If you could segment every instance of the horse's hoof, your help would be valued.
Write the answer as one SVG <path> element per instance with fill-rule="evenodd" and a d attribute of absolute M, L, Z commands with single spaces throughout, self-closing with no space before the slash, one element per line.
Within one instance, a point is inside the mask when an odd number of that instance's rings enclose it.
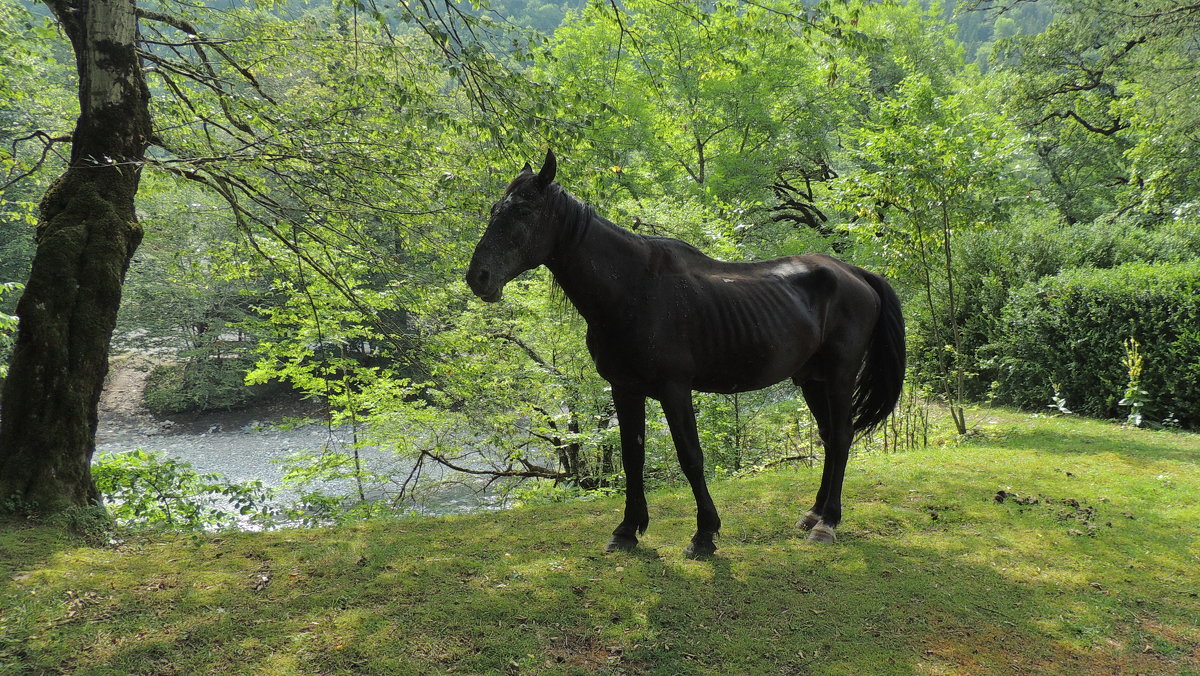
<path fill-rule="evenodd" d="M 808 537 L 808 540 L 816 542 L 831 544 L 836 542 L 836 536 L 833 528 L 825 524 L 821 523 L 813 527 Z"/>
<path fill-rule="evenodd" d="M 613 536 L 609 543 L 605 546 L 604 553 L 623 552 L 632 552 L 636 547 L 638 542 L 636 538 L 616 536 Z"/>
<path fill-rule="evenodd" d="M 810 530 L 820 522 L 821 517 L 810 510 L 806 514 L 803 519 L 796 523 L 797 527 L 803 530 Z"/>
<path fill-rule="evenodd" d="M 684 551 L 685 557 L 692 560 L 705 559 L 714 556 L 717 548 L 710 534 L 707 538 L 699 535 L 694 537 Z"/>

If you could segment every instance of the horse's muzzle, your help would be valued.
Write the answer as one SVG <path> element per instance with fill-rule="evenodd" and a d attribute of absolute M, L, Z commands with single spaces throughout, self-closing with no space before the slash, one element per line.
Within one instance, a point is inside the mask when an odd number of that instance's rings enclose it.
<path fill-rule="evenodd" d="M 466 280 L 473 293 L 485 302 L 496 302 L 502 299 L 503 285 L 495 286 L 495 277 L 489 273 L 487 269 L 480 266 L 472 265 L 467 272 Z"/>

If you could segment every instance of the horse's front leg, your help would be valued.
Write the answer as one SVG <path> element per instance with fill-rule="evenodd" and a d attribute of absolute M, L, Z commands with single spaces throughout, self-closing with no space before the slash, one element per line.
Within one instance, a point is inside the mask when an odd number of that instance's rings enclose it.
<path fill-rule="evenodd" d="M 614 386 L 612 391 L 620 432 L 623 465 L 626 477 L 626 503 L 624 519 L 614 531 L 605 551 L 632 550 L 637 544 L 637 533 L 645 533 L 649 519 L 644 487 L 643 474 L 645 451 L 645 397 Z"/>
<path fill-rule="evenodd" d="M 705 482 L 703 456 L 699 441 L 691 390 L 683 387 L 674 387 L 665 392 L 661 402 L 672 436 L 682 470 L 689 482 L 697 503 L 697 530 L 684 554 L 691 558 L 706 557 L 716 552 L 714 538 L 719 532 L 721 522 Z"/>

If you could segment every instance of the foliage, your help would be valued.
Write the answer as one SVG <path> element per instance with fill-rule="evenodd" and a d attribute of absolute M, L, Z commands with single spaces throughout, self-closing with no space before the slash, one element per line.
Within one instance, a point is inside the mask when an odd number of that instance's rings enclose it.
<path fill-rule="evenodd" d="M 1194 222 L 1179 221 L 1148 229 L 1124 220 L 1111 221 L 1105 220 L 1085 225 L 1068 226 L 1045 218 L 1039 211 L 1021 208 L 1013 216 L 1015 225 L 1002 224 L 966 234 L 958 239 L 955 252 L 956 274 L 962 297 L 958 320 L 962 328 L 963 352 L 969 376 L 965 385 L 968 396 L 974 398 L 989 396 L 992 386 L 999 378 L 998 364 L 986 346 L 1003 340 L 1008 327 L 1001 320 L 1002 311 L 1015 290 L 1068 269 L 1081 268 L 1107 269 L 1129 262 L 1170 263 L 1192 260 L 1200 249 L 1200 230 Z M 928 370 L 929 366 L 921 363 L 922 353 L 916 353 L 916 368 Z M 923 324 L 917 324 L 916 331 L 926 330 Z"/>
<path fill-rule="evenodd" d="M 1195 32 L 1200 26 L 1200 8 L 1165 0 L 1121 0 L 1103 3 L 1073 0 L 1062 3 L 1050 27 L 1040 34 L 1012 38 L 1005 51 L 1010 61 L 1001 85 L 1008 94 L 1010 116 L 1028 130 L 1043 173 L 1046 197 L 1056 204 L 1067 223 L 1085 222 L 1106 214 L 1134 213 L 1154 224 L 1181 212 L 1194 213 L 1197 190 L 1196 98 L 1198 85 L 1190 69 L 1196 58 Z"/>
<path fill-rule="evenodd" d="M 1141 412 L 1143 419 L 1154 421 L 1172 418 L 1185 425 L 1196 426 L 1200 395 L 1200 262 L 1172 264 L 1128 264 L 1108 270 L 1071 270 L 1033 282 L 1015 291 L 1002 316 L 1006 331 L 991 347 L 1000 366 L 996 396 L 998 401 L 1029 407 L 1041 407 L 1055 382 L 1072 409 L 1088 416 L 1115 417 L 1132 377 L 1125 340 L 1136 339 L 1143 366 L 1136 379 L 1137 389 L 1148 392 Z"/>
<path fill-rule="evenodd" d="M 255 393 L 244 385 L 245 373 L 253 364 L 249 358 L 233 356 L 228 357 L 218 354 L 208 359 L 191 359 L 186 363 L 155 366 L 149 376 L 143 396 L 146 408 L 155 416 L 164 417 L 181 413 L 227 410 L 241 407 L 251 400 Z M 193 357 L 186 350 L 180 355 L 187 358 Z"/>
<path fill-rule="evenodd" d="M 476 440 L 468 446 L 478 454 L 477 461 L 591 489 L 612 484 L 619 454 L 614 409 L 605 383 L 597 375 L 584 347 L 582 323 L 563 299 L 549 296 L 545 279 L 508 285 L 504 304 L 473 307 L 452 319 L 454 323 L 430 338 L 428 349 L 439 357 L 431 372 L 440 396 L 463 405 L 457 420 Z"/>
<path fill-rule="evenodd" d="M 1076 418 L 1027 416 L 995 407 L 977 436 L 945 445 L 947 429 L 923 452 L 856 456 L 846 477 L 847 515 L 837 547 L 817 547 L 799 538 L 795 525 L 819 481 L 820 469 L 801 466 L 711 484 L 726 523 L 716 559 L 687 561 L 681 549 L 695 528 L 692 496 L 686 486 L 652 493 L 652 523 L 639 553 L 599 555 L 622 505 L 618 497 L 456 517 L 387 520 L 317 529 L 192 536 L 129 537 L 118 546 L 92 547 L 50 526 L 0 523 L 0 672 L 109 672 L 498 673 L 674 673 L 861 673 L 964 672 L 1057 674 L 1068 664 L 1074 673 L 1186 673 L 1198 670 L 1194 593 L 1200 586 L 1193 548 L 1200 531 L 1200 438 L 1193 434 L 1148 431 Z"/>
<path fill-rule="evenodd" d="M 145 199 L 140 214 L 147 233 L 126 278 L 125 291 L 114 342 L 121 351 L 146 351 L 169 363 L 156 370 L 145 395 L 148 409 L 156 415 L 235 408 L 254 400 L 262 391 L 247 388 L 243 382 L 245 372 L 253 365 L 252 349 L 258 338 L 245 326 L 254 306 L 270 303 L 270 283 L 273 273 L 252 261 L 252 253 L 229 219 L 218 198 L 172 176 L 148 172 L 140 191 L 145 195 L 171 194 L 175 200 Z"/>
<path fill-rule="evenodd" d="M 605 209 L 627 199 L 635 209 L 627 219 L 655 223 L 642 213 L 660 199 L 685 200 L 716 212 L 720 238 L 748 241 L 752 248 L 769 248 L 796 229 L 810 228 L 829 234 L 816 194 L 832 175 L 833 132 L 853 108 L 851 82 L 862 77 L 863 67 L 853 53 L 874 43 L 856 27 L 862 9 L 828 2 L 810 12 L 797 12 L 790 3 L 661 3 L 638 0 L 617 5 L 589 4 L 555 32 L 552 48 L 536 73 L 558 84 L 556 116 L 571 134 L 571 155 L 584 168 L 573 182 L 581 196 Z M 706 249 L 708 233 L 675 233 Z"/>
<path fill-rule="evenodd" d="M 988 0 L 968 0 L 955 3 L 942 3 L 944 19 L 952 19 L 956 27 L 956 38 L 965 48 L 967 60 L 986 72 L 994 61 L 1003 61 L 1002 50 L 1005 41 L 1020 35 L 1031 36 L 1041 34 L 1053 19 L 1055 10 L 1052 3 L 1043 1 L 1005 2 L 1003 11 L 988 11 L 998 4 Z"/>
<path fill-rule="evenodd" d="M 71 87 L 74 74 L 73 66 L 59 58 L 70 48 L 59 41 L 56 27 L 50 19 L 36 15 L 27 4 L 13 0 L 0 0 L 0 280 L 23 280 L 27 279 L 33 248 L 33 227 L 36 223 L 36 207 L 39 197 L 47 188 L 53 175 L 62 168 L 61 147 L 72 124 L 72 108 L 77 112 L 77 103 Z"/>
<path fill-rule="evenodd" d="M 93 476 L 109 510 L 119 523 L 184 531 L 196 531 L 243 527 L 248 523 L 269 521 L 274 513 L 271 504 L 273 491 L 257 480 L 241 483 L 231 482 L 218 473 L 198 473 L 188 462 L 156 452 L 139 449 L 122 453 L 104 454 L 97 457 L 92 469 Z"/>
<path fill-rule="evenodd" d="M 940 92 L 930 76 L 915 71 L 898 83 L 895 93 L 881 101 L 865 124 L 850 134 L 849 153 L 856 168 L 835 182 L 836 202 L 856 219 L 847 225 L 857 236 L 876 242 L 888 272 L 914 285 L 918 311 L 910 304 L 910 321 L 916 325 L 913 335 L 926 340 L 913 346 L 925 358 L 913 360 L 936 365 L 925 377 L 933 377 L 957 416 L 964 403 L 967 362 L 959 317 L 961 290 L 956 286 L 958 269 L 953 257 L 956 236 L 1003 222 L 1011 207 L 1012 179 L 1009 174 L 1019 147 L 1002 118 L 971 109 L 965 92 Z M 966 433 L 965 420 L 959 420 L 959 432 Z"/>
<path fill-rule="evenodd" d="M 26 5 L 12 0 L 0 0 L 0 280 L 20 280 L 0 282 L 0 381 L 6 376 L 16 318 L 11 315 L 29 272 L 38 195 L 47 188 L 48 180 L 41 170 L 45 164 L 57 164 L 52 148 L 63 139 L 58 132 L 67 126 L 65 108 L 70 106 L 69 72 L 58 63 L 49 41 L 55 32 L 52 23 L 35 16 Z"/>
<path fill-rule="evenodd" d="M 490 16 L 516 26 L 529 28 L 547 35 L 553 33 L 569 11 L 580 8 L 584 3 L 580 0 L 488 0 L 474 3 L 459 2 L 464 11 L 476 10 L 479 15 L 486 17 Z"/>
<path fill-rule="evenodd" d="M 18 317 L 6 313 L 0 310 L 0 381 L 6 376 L 8 367 L 7 363 L 14 339 L 13 335 L 17 327 Z M 14 282 L 0 283 L 0 302 L 6 294 L 20 291 L 24 286 Z"/>
<path fill-rule="evenodd" d="M 1022 341 L 1001 317 L 1015 290 L 1070 268 L 1194 260 L 1200 248 L 1197 199 L 1194 9 L 1156 0 L 956 3 L 764 2 L 650 1 L 595 3 L 494 0 L 479 3 L 147 5 L 141 32 L 157 132 L 136 204 L 147 235 L 128 273 L 116 344 L 179 363 L 148 396 L 155 411 L 239 404 L 270 381 L 327 404 L 326 422 L 351 438 L 293 459 L 288 476 L 309 497 L 311 521 L 342 513 L 402 509 L 417 492 L 457 480 L 517 491 L 526 502 L 614 490 L 622 479 L 610 397 L 585 351 L 583 328 L 540 271 L 516 281 L 500 307 L 475 303 L 459 280 L 489 205 L 522 163 L 553 146 L 560 157 L 562 182 L 607 217 L 642 234 L 680 237 L 723 259 L 740 260 L 825 251 L 888 274 L 904 297 L 914 376 L 953 402 L 998 395 L 1008 367 L 994 347 Z M 73 64 L 58 33 L 13 0 L 0 0 L 0 279 L 23 279 L 32 245 L 32 208 L 69 126 Z M 698 396 L 698 414 L 710 471 L 725 475 L 812 453 L 815 432 L 792 387 L 751 394 Z M 648 469 L 652 483 L 671 484 L 679 478 L 669 439 L 652 411 Z M 1081 410 L 1070 383 L 1053 376 L 1018 399 L 1042 409 L 1059 381 L 1061 409 Z M 1063 354 L 1045 350 L 1035 370 L 1056 374 Z M 347 491 L 320 493 L 311 487 L 332 479 Z M 1159 358 L 1141 334 L 1150 373 Z M 1153 411 L 1194 420 L 1196 411 Z M 1157 384 L 1144 411 L 1159 407 Z M 901 417 L 913 423 L 923 403 Z"/>

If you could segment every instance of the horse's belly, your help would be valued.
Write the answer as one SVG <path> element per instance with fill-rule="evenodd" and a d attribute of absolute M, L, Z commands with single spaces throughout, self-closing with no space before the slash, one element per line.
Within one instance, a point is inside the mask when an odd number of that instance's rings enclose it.
<path fill-rule="evenodd" d="M 783 346 L 776 345 L 740 346 L 719 351 L 695 350 L 684 344 L 666 346 L 626 344 L 622 342 L 604 343 L 590 338 L 588 345 L 599 375 L 610 383 L 650 394 L 666 383 L 687 383 L 692 389 L 707 392 L 731 393 L 761 389 L 793 377 L 804 365 L 809 355 L 800 343 Z"/>
<path fill-rule="evenodd" d="M 589 326 L 587 344 L 600 376 L 614 385 L 638 390 L 650 395 L 666 383 L 683 383 L 698 391 L 729 393 L 760 389 L 793 377 L 801 370 L 817 348 L 819 332 L 813 317 L 806 313 L 779 314 L 759 321 L 752 311 L 735 311 L 736 322 L 712 313 L 698 310 L 684 313 L 642 318 L 621 328 Z"/>
<path fill-rule="evenodd" d="M 645 392 L 648 385 L 657 379 L 657 368 L 647 356 L 646 347 L 623 339 L 618 335 L 608 335 L 589 329 L 586 341 L 589 352 L 600 376 L 613 385 L 626 387 Z"/>
<path fill-rule="evenodd" d="M 689 347 L 678 340 L 664 340 L 661 335 L 636 336 L 588 331 L 587 346 L 600 376 L 613 385 L 654 397 L 665 385 L 683 383 L 695 387 L 696 364 Z"/>
<path fill-rule="evenodd" d="M 693 388 L 701 391 L 726 393 L 750 391 L 764 388 L 793 377 L 807 361 L 810 354 L 799 342 L 789 345 L 752 345 L 733 347 L 721 353 L 703 355 L 697 362 Z"/>

